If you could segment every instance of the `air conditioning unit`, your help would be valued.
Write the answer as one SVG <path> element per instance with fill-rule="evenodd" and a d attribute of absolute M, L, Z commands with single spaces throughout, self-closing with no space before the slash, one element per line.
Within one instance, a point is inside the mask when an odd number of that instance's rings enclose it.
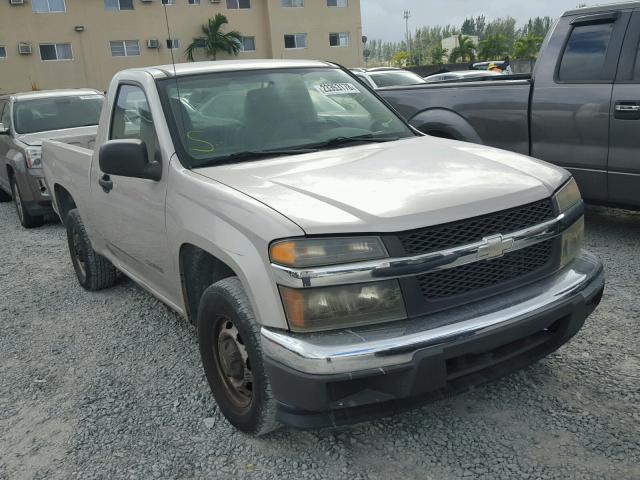
<path fill-rule="evenodd" d="M 160 46 L 159 40 L 157 39 L 148 39 L 146 43 L 148 48 L 153 49 L 158 49 Z"/>
<path fill-rule="evenodd" d="M 215 4 L 220 4 L 221 2 L 221 0 L 210 0 L 210 3 Z"/>
<path fill-rule="evenodd" d="M 25 1 L 23 0 L 9 0 L 10 5 L 24 5 Z"/>
<path fill-rule="evenodd" d="M 32 45 L 29 43 L 19 43 L 18 46 L 18 53 L 21 55 L 28 55 L 32 54 Z"/>

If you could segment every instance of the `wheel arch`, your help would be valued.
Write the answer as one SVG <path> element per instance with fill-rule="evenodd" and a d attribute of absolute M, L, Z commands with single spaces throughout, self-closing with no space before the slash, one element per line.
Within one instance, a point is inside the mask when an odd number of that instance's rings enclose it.
<path fill-rule="evenodd" d="M 200 300 L 205 290 L 211 285 L 225 278 L 238 276 L 235 270 L 225 262 L 209 252 L 191 243 L 183 243 L 179 250 L 179 265 L 180 279 L 185 310 L 186 315 L 191 324 L 195 324 Z"/>
<path fill-rule="evenodd" d="M 57 212 L 60 218 L 63 222 L 68 212 L 73 209 L 77 207 L 75 200 L 69 191 L 59 184 L 54 184 L 54 198 Z"/>
<path fill-rule="evenodd" d="M 463 117 L 459 114 L 451 110 L 440 108 L 433 108 L 421 112 L 410 119 L 409 123 L 416 128 L 426 134 L 440 137 L 480 144 L 484 143 L 480 136 L 473 126 Z"/>

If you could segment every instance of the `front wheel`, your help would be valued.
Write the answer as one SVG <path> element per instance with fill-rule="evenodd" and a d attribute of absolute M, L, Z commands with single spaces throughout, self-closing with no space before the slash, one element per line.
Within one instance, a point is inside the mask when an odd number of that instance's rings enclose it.
<path fill-rule="evenodd" d="M 88 291 L 96 291 L 110 287 L 115 284 L 117 275 L 117 270 L 109 260 L 95 252 L 92 247 L 81 217 L 77 209 L 72 209 L 67 214 L 64 220 L 67 232 L 67 237 L 70 254 L 76 275 L 81 286 Z"/>
<path fill-rule="evenodd" d="M 42 226 L 44 223 L 44 217 L 31 215 L 24 204 L 19 187 L 13 176 L 10 179 L 10 184 L 19 220 L 22 226 L 29 229 Z"/>
<path fill-rule="evenodd" d="M 207 379 L 215 399 L 221 411 L 230 423 L 243 432 L 259 436 L 279 428 L 275 417 L 276 407 L 269 381 L 264 370 L 259 328 L 255 320 L 246 294 L 238 278 L 232 277 L 220 281 L 209 287 L 202 296 L 198 314 L 198 331 L 200 348 L 203 365 Z"/>

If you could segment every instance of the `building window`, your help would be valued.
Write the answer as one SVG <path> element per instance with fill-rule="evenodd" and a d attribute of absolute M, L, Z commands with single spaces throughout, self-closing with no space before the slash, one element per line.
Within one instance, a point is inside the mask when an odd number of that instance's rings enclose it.
<path fill-rule="evenodd" d="M 35 13 L 58 13 L 65 12 L 65 4 L 64 0 L 32 0 L 32 11 Z"/>
<path fill-rule="evenodd" d="M 6 47 L 4 46 L 0 46 L 0 59 L 3 59 L 7 57 Z"/>
<path fill-rule="evenodd" d="M 175 5 L 176 1 L 177 0 L 163 0 L 160 2 L 164 5 Z"/>
<path fill-rule="evenodd" d="M 242 37 L 241 42 L 241 51 L 244 52 L 254 52 L 256 51 L 255 42 L 255 37 L 251 36 L 249 37 Z"/>
<path fill-rule="evenodd" d="M 284 34 L 285 49 L 303 49 L 307 48 L 307 34 Z"/>
<path fill-rule="evenodd" d="M 250 0 L 227 0 L 226 4 L 228 9 L 249 9 L 250 7 Z"/>
<path fill-rule="evenodd" d="M 179 39 L 167 39 L 166 41 L 166 45 L 168 49 L 179 49 L 181 45 Z"/>
<path fill-rule="evenodd" d="M 329 42 L 331 47 L 346 47 L 350 45 L 350 33 L 346 32 L 339 33 L 329 33 Z"/>
<path fill-rule="evenodd" d="M 200 0 L 189 0 L 187 1 L 188 5 L 200 5 Z"/>
<path fill-rule="evenodd" d="M 348 6 L 348 0 L 327 0 L 327 6 L 330 7 L 344 8 Z"/>
<path fill-rule="evenodd" d="M 72 48 L 70 43 L 60 43 L 58 44 L 40 44 L 40 53 L 42 61 L 53 61 L 72 60 L 73 58 Z"/>
<path fill-rule="evenodd" d="M 281 6 L 290 8 L 293 7 L 304 7 L 304 0 L 281 0 Z"/>
<path fill-rule="evenodd" d="M 104 0 L 105 10 L 109 11 L 128 10 L 133 10 L 134 8 L 133 4 L 133 0 Z"/>
<path fill-rule="evenodd" d="M 140 56 L 140 49 L 138 40 L 126 40 L 124 41 L 110 41 L 111 56 L 115 57 L 119 57 Z"/>

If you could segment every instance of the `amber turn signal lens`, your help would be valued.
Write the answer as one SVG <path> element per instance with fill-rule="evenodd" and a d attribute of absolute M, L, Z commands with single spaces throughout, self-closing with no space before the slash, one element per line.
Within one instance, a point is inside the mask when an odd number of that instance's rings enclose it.
<path fill-rule="evenodd" d="M 286 241 L 272 245 L 270 255 L 272 262 L 284 265 L 288 265 L 290 266 L 295 265 L 296 256 L 296 244 L 290 241 Z"/>

